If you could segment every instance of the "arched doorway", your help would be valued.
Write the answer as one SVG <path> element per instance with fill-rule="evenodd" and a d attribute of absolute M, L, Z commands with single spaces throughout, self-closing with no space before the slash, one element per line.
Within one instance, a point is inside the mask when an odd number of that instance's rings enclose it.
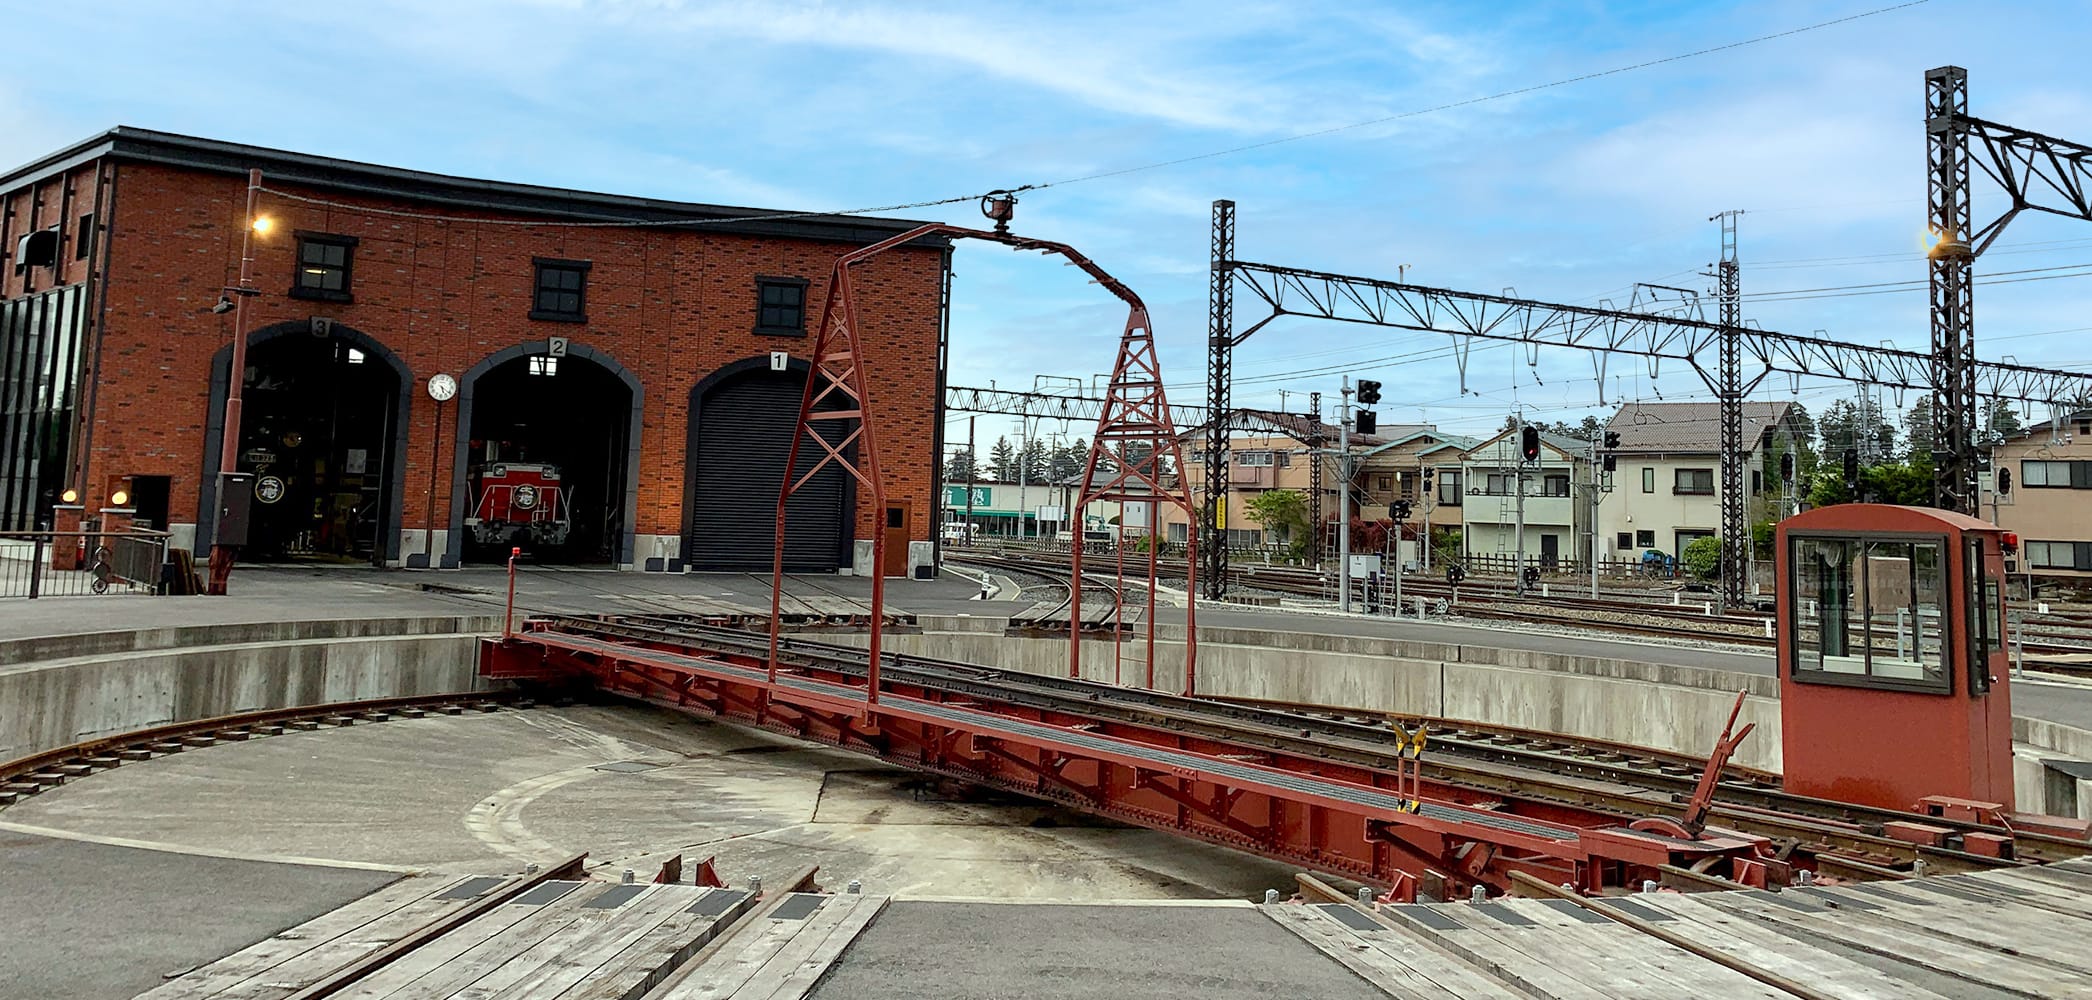
<path fill-rule="evenodd" d="M 501 562 L 513 545 L 537 562 L 629 565 L 632 555 L 642 390 L 637 379 L 608 356 L 580 345 L 565 344 L 556 354 L 552 342 L 542 341 L 508 348 L 482 361 L 460 379 L 458 441 L 453 481 L 450 562 Z"/>
<path fill-rule="evenodd" d="M 242 561 L 388 562 L 398 557 L 402 480 L 399 460 L 405 446 L 409 373 L 404 363 L 370 336 L 338 324 L 317 325 L 308 321 L 274 325 L 250 334 L 244 379 L 237 468 L 254 476 L 248 540 L 238 554 Z M 215 491 L 230 361 L 230 345 L 216 356 L 198 511 L 216 511 Z M 198 552 L 209 547 L 216 524 L 206 515 L 197 524 Z"/>
<path fill-rule="evenodd" d="M 770 570 L 773 564 L 777 500 L 808 372 L 807 363 L 795 359 L 785 371 L 771 370 L 769 359 L 752 359 L 724 366 L 692 389 L 684 514 L 684 565 L 699 570 Z M 831 572 L 850 563 L 855 484 L 843 469 L 831 464 L 793 496 L 788 512 L 785 569 L 800 572 Z M 810 445 L 802 447 L 795 475 L 803 475 L 819 457 Z M 823 423 L 820 430 L 829 441 L 839 441 L 846 433 L 841 421 Z"/>

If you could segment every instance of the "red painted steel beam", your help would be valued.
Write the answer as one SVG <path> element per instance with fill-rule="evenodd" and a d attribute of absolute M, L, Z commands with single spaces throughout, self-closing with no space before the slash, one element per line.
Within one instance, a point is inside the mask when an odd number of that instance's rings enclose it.
<path fill-rule="evenodd" d="M 1703 841 L 1685 842 L 1628 829 L 1619 818 L 1561 804 L 1514 802 L 1398 772 L 1194 737 L 1168 729 L 890 682 L 877 704 L 863 701 L 864 679 L 832 668 L 779 665 L 772 683 L 769 658 L 660 642 L 615 642 L 534 622 L 530 631 L 482 645 L 482 672 L 490 676 L 544 675 L 547 668 L 635 699 L 764 727 L 922 770 L 1044 798 L 1114 818 L 1390 886 L 1432 870 L 1503 889 L 1515 870 L 1590 889 L 1630 882 L 1664 864 L 1689 865 L 1712 854 L 1738 862 L 1765 859 L 1771 848 L 1761 839 L 1712 831 Z"/>

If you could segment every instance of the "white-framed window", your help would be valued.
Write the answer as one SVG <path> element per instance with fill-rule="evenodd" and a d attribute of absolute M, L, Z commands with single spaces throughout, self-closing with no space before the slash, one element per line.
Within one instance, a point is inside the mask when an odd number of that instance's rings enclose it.
<path fill-rule="evenodd" d="M 2028 487 L 2070 488 L 2073 483 L 2073 461 L 2022 460 L 2020 485 Z"/>
<path fill-rule="evenodd" d="M 1656 470 L 1652 467 L 1643 467 L 1641 470 L 1642 492 L 1646 494 L 1654 494 L 1656 489 Z"/>
<path fill-rule="evenodd" d="M 1674 495 L 1713 495 L 1715 491 L 1714 480 L 1714 469 L 1676 469 L 1674 473 Z"/>
<path fill-rule="evenodd" d="M 1236 458 L 1238 464 L 1244 467 L 1271 467 L 1274 463 L 1274 456 L 1271 450 L 1245 450 L 1237 453 Z"/>
<path fill-rule="evenodd" d="M 2092 570 L 2092 542 L 2050 541 L 2029 541 L 2024 543 L 2024 551 L 2030 569 L 2075 570 Z"/>

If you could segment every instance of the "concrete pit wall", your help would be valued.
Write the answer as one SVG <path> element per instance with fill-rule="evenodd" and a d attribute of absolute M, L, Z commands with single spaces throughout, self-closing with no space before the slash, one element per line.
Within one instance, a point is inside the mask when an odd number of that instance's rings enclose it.
<path fill-rule="evenodd" d="M 1739 691 L 1748 692 L 1739 722 L 1758 726 L 1737 752 L 1737 764 L 1778 771 L 1781 760 L 1777 683 L 1772 677 L 1597 657 L 1351 636 L 1218 628 L 1200 629 L 1197 694 L 1443 717 L 1704 755 L 1717 738 Z M 893 651 L 988 665 L 1031 674 L 1067 676 L 1068 645 L 1064 636 L 1014 637 L 1002 634 L 1000 619 L 923 617 L 920 633 L 888 634 L 883 641 Z M 1111 642 L 1085 641 L 1082 673 L 1086 679 L 1138 683 L 1145 681 L 1145 641 L 1139 638 L 1119 646 L 1117 668 Z M 1157 628 L 1157 688 L 1181 691 L 1183 628 L 1166 625 Z M 864 637 L 840 635 L 819 638 L 862 645 Z"/>
<path fill-rule="evenodd" d="M 229 714 L 353 700 L 472 692 L 489 686 L 476 676 L 476 636 L 500 630 L 498 615 L 296 622 L 177 627 L 0 641 L 0 759 L 10 759 L 91 738 Z"/>
<path fill-rule="evenodd" d="M 2049 721 L 2019 716 L 2014 718 L 2014 784 L 2018 810 L 2092 820 L 2092 780 L 2075 775 L 2092 771 L 2092 767 L 2055 767 L 2052 762 L 2092 762 L 2092 732 Z"/>

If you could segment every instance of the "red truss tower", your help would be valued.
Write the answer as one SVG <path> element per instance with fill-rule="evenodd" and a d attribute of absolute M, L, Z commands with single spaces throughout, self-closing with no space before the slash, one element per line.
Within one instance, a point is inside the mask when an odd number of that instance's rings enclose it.
<path fill-rule="evenodd" d="M 851 278 L 853 265 L 925 236 L 977 239 L 1062 256 L 1130 305 L 1131 310 L 1099 428 L 1084 470 L 1081 505 L 1097 500 L 1146 503 L 1150 534 L 1148 558 L 1148 685 L 1153 686 L 1155 527 L 1162 502 L 1191 513 L 1190 497 L 1174 472 L 1182 468 L 1181 456 L 1163 390 L 1145 305 L 1131 290 L 1067 244 L 1015 236 L 1007 229 L 1017 199 L 1005 191 L 982 198 L 982 211 L 997 224 L 993 232 L 932 223 L 839 256 L 833 268 L 778 502 L 773 558 L 773 594 L 767 672 L 770 691 L 778 691 L 780 620 L 788 499 L 830 464 L 842 467 L 857 482 L 878 518 L 885 516 L 886 492 L 879 464 L 876 406 L 867 391 L 865 375 L 874 365 L 860 337 Z M 872 531 L 869 656 L 863 704 L 878 703 L 883 623 L 885 531 Z M 1079 675 L 1081 619 L 1080 586 L 1071 582 L 1071 672 Z M 1193 677 L 1194 634 L 1187 631 L 1184 688 L 1189 693 Z M 801 448 L 811 446 L 819 457 L 803 472 L 797 472 Z M 1080 544 L 1075 545 L 1074 577 L 1081 578 Z M 829 437 L 819 433 L 824 426 L 838 429 Z M 1187 630 L 1195 624 L 1187 602 Z M 1125 580 L 1122 554 L 1118 579 Z"/>

